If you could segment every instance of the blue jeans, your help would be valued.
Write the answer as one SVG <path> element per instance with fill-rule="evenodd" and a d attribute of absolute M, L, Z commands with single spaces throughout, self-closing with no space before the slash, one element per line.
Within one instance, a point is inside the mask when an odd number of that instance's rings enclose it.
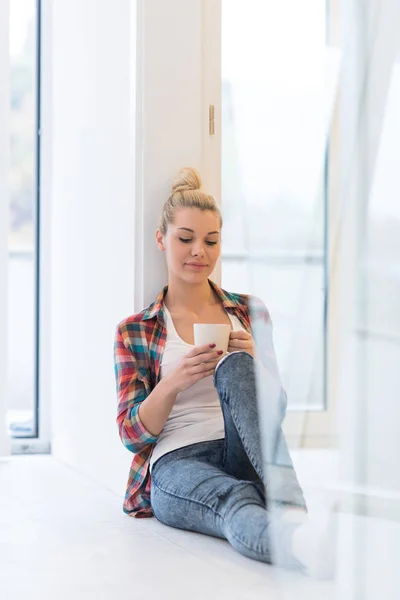
<path fill-rule="evenodd" d="M 151 501 L 153 512 L 158 520 L 170 526 L 226 539 L 239 553 L 256 560 L 291 567 L 301 567 L 290 551 L 292 534 L 297 525 L 281 519 L 280 515 L 285 507 L 292 506 L 305 508 L 305 501 L 295 473 L 281 428 L 285 407 L 280 404 L 282 397 L 269 399 L 273 407 L 270 411 L 272 428 L 266 423 L 267 430 L 262 434 L 268 437 L 268 443 L 261 445 L 254 360 L 246 351 L 229 354 L 215 372 L 214 383 L 219 395 L 225 423 L 225 439 L 198 443 L 175 450 L 158 459 L 152 468 Z M 263 373 L 257 381 L 260 390 L 263 383 Z M 265 374 L 266 390 L 270 385 Z M 277 413 L 281 417 L 276 421 Z"/>

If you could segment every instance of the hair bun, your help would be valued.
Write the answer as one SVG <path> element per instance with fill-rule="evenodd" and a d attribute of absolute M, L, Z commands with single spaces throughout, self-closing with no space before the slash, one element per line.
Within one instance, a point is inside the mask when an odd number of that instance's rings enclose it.
<path fill-rule="evenodd" d="M 189 190 L 199 190 L 202 184 L 202 180 L 200 175 L 198 171 L 194 168 L 187 167 L 182 169 L 176 177 L 173 182 L 172 189 L 172 194 Z"/>

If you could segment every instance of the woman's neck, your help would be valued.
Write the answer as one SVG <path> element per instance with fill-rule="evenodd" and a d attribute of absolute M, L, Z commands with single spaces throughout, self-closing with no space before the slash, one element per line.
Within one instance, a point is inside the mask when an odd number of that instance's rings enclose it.
<path fill-rule="evenodd" d="M 216 299 L 212 288 L 207 280 L 204 282 L 198 284 L 186 283 L 186 282 L 170 280 L 168 283 L 168 288 L 165 300 L 167 307 L 170 311 L 179 311 L 184 310 L 192 312 L 199 313 L 203 310 L 205 306 L 209 306 L 216 303 Z"/>

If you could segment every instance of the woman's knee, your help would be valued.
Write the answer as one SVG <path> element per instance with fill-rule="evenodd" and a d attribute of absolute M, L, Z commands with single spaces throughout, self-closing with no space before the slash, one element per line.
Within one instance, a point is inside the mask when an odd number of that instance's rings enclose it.
<path fill-rule="evenodd" d="M 219 365 L 218 364 L 214 376 L 214 386 L 218 389 L 225 385 L 240 382 L 244 384 L 248 383 L 254 385 L 255 378 L 254 369 L 254 358 L 247 352 L 241 351 L 231 353 L 224 357 Z"/>

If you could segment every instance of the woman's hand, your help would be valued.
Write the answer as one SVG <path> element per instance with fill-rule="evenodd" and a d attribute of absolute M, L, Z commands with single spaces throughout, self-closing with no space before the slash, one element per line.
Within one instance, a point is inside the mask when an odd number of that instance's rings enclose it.
<path fill-rule="evenodd" d="M 175 369 L 165 378 L 173 391 L 177 394 L 190 387 L 198 381 L 213 374 L 216 366 L 223 354 L 222 350 L 218 352 L 214 350 L 215 344 L 211 345 L 207 345 L 195 347 L 184 356 L 176 369 Z"/>
<path fill-rule="evenodd" d="M 255 346 L 253 337 L 247 332 L 243 330 L 238 330 L 236 331 L 231 331 L 230 336 L 228 348 L 228 352 L 242 351 L 246 351 L 254 357 L 255 353 Z"/>

